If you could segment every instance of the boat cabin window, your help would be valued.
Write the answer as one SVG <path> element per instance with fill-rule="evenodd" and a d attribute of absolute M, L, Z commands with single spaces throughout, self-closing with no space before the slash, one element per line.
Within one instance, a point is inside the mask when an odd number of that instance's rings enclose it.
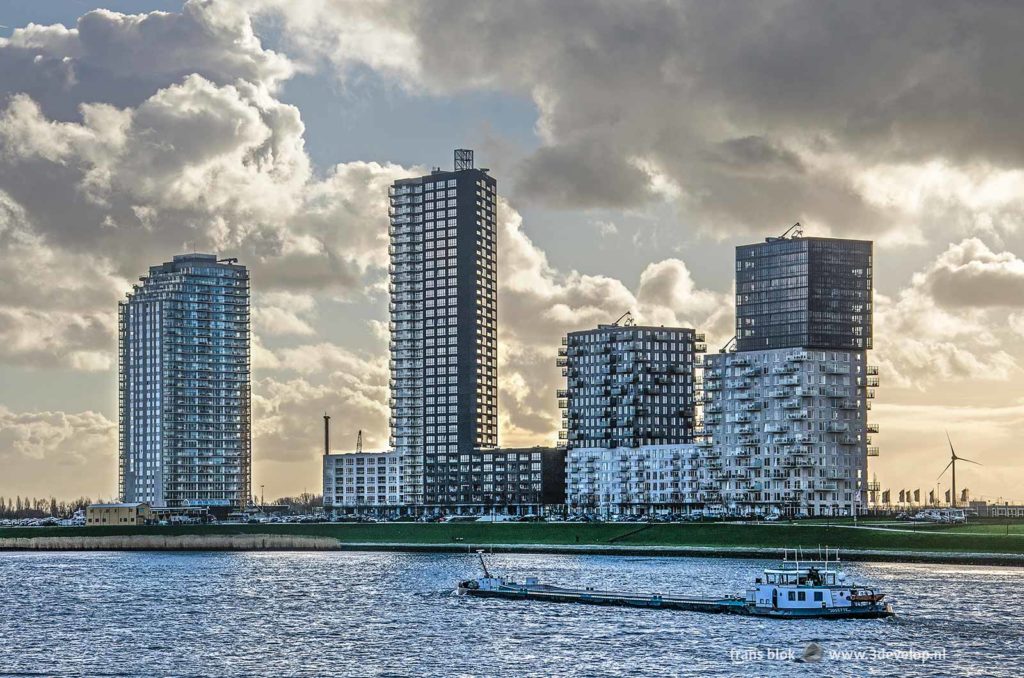
<path fill-rule="evenodd" d="M 795 599 L 795 592 L 789 590 L 788 595 L 788 600 L 790 601 L 794 601 Z"/>
<path fill-rule="evenodd" d="M 798 600 L 801 601 L 805 601 L 806 599 L 806 594 L 804 591 L 800 591 L 799 593 L 798 591 Z"/>
<path fill-rule="evenodd" d="M 823 600 L 823 592 L 819 591 L 815 591 L 814 594 L 814 601 L 817 602 L 822 602 Z"/>

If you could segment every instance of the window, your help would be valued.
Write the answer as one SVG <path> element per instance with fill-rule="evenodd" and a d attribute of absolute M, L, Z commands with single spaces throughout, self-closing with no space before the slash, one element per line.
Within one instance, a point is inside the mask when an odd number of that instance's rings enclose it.
<path fill-rule="evenodd" d="M 806 599 L 806 594 L 804 591 L 800 591 L 799 593 L 798 591 L 798 600 L 801 601 L 805 601 Z"/>
<path fill-rule="evenodd" d="M 819 591 L 815 591 L 814 594 L 814 601 L 817 602 L 822 602 L 823 600 L 823 592 Z"/>
<path fill-rule="evenodd" d="M 788 600 L 790 601 L 794 601 L 795 599 L 795 592 L 789 590 L 788 595 Z"/>

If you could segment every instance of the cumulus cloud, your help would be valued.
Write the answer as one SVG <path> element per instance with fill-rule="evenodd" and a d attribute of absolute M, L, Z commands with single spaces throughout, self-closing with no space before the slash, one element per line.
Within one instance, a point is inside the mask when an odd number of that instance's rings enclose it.
<path fill-rule="evenodd" d="M 191 0 L 179 14 L 158 12 L 129 16 L 101 10 L 84 15 L 75 28 L 29 25 L 0 42 L 0 58 L 8 67 L 0 72 L 0 169 L 0 267 L 5 283 L 0 299 L 7 349 L 0 359 L 98 369 L 112 364 L 99 356 L 113 347 L 116 301 L 148 267 L 186 249 L 238 256 L 250 269 L 261 290 L 328 291 L 341 298 L 379 284 L 381 267 L 387 258 L 387 185 L 410 170 L 371 162 L 339 164 L 317 177 L 305 151 L 304 129 L 298 109 L 275 98 L 276 88 L 296 70 L 287 58 L 263 47 L 253 30 L 251 16 L 239 4 Z M 257 328 L 269 335 L 276 332 L 310 334 L 309 310 L 270 305 L 255 310 Z M 37 330 L 44 314 L 53 320 L 43 333 Z"/>
<path fill-rule="evenodd" d="M 1024 306 L 1024 262 L 1011 252 L 995 252 L 979 239 L 972 238 L 950 246 L 915 283 L 926 286 L 937 303 L 945 306 L 974 308 L 995 306 L 1018 307 Z"/>
<path fill-rule="evenodd" d="M 357 432 L 363 430 L 365 450 L 386 449 L 388 444 L 387 377 L 380 369 L 362 370 L 358 373 L 341 371 L 329 374 L 324 381 L 315 381 L 302 377 L 279 379 L 267 377 L 254 382 L 253 409 L 253 435 L 254 457 L 264 460 L 309 463 L 321 453 L 323 443 L 321 414 L 326 413 L 332 416 L 332 446 L 334 452 L 350 451 L 354 449 Z"/>
<path fill-rule="evenodd" d="M 877 355 L 896 385 L 922 387 L 940 381 L 952 379 L 1009 380 L 1018 370 L 1018 360 L 1010 350 L 1017 342 L 1002 328 L 1014 325 L 1014 317 L 1007 314 L 1005 306 L 1021 306 L 1019 277 L 1023 272 L 1020 260 L 1010 252 L 996 253 L 979 240 L 968 239 L 954 244 L 914 276 L 910 285 L 893 298 L 876 293 L 875 331 Z M 1009 286 L 1010 294 L 1002 288 Z"/>
<path fill-rule="evenodd" d="M 327 58 L 344 80 L 356 66 L 368 64 L 410 89 L 436 94 L 495 87 L 531 98 L 539 111 L 536 127 L 542 145 L 517 166 L 515 196 L 563 208 L 637 206 L 662 198 L 645 166 L 652 166 L 680 190 L 676 200 L 695 224 L 710 234 L 760 232 L 799 220 L 821 232 L 894 237 L 909 230 L 979 221 L 975 200 L 959 191 L 935 196 L 930 204 L 956 219 L 906 214 L 895 220 L 870 185 L 879 174 L 923 172 L 937 162 L 986 183 L 1003 171 L 1020 168 L 1024 154 L 1012 121 L 1024 92 L 1012 70 L 1023 49 L 1016 37 L 1024 19 L 1015 7 L 994 3 L 857 3 L 798 1 L 708 3 L 683 0 L 675 2 L 477 2 L 469 12 L 462 2 L 351 4 L 312 0 L 298 10 L 277 0 L 254 0 L 248 5 L 255 13 L 275 13 L 293 43 L 306 45 L 309 58 Z M 1018 228 L 1019 220 L 1013 210 L 988 211 L 977 225 L 997 230 Z M 380 42 L 360 40 L 365 29 L 383 36 Z M 908 176 L 899 190 L 911 190 L 916 179 Z"/>
<path fill-rule="evenodd" d="M 555 364 L 556 349 L 566 332 L 592 328 L 601 323 L 609 323 L 628 310 L 642 324 L 692 327 L 709 333 L 713 341 L 723 341 L 732 335 L 731 296 L 699 287 L 683 260 L 669 259 L 647 265 L 633 291 L 618 279 L 574 271 L 563 272 L 552 266 L 545 255 L 524 232 L 522 216 L 504 200 L 499 200 L 498 276 L 499 280 L 499 371 L 500 443 L 514 445 L 542 442 L 553 444 L 558 425 L 555 392 L 565 384 Z"/>
<path fill-rule="evenodd" d="M 387 445 L 386 325 L 372 321 L 380 352 L 360 352 L 323 337 L 318 303 L 380 292 L 387 259 L 387 185 L 423 169 L 366 161 L 315 170 L 308 157 L 301 112 L 282 100 L 282 84 L 297 71 L 330 66 L 344 83 L 367 68 L 414 93 L 439 95 L 489 88 L 533 99 L 539 148 L 513 151 L 502 184 L 519 207 L 639 209 L 665 201 L 681 210 L 680 234 L 724 240 L 779 230 L 799 219 L 814 234 L 874 236 L 888 248 L 956 240 L 947 251 L 917 254 L 916 275 L 900 290 L 909 271 L 894 273 L 890 293 L 877 297 L 876 348 L 891 384 L 926 388 L 938 380 L 1016 375 L 1021 330 L 1021 261 L 1011 251 L 1019 239 L 1024 151 L 1015 128 L 1022 86 L 1016 75 L 1022 12 L 996 4 L 786 2 L 521 2 L 432 3 L 253 0 L 187 0 L 181 12 L 126 15 L 100 9 L 88 13 L 73 27 L 29 25 L 0 43 L 0 363 L 107 371 L 114 365 L 116 302 L 147 267 L 187 248 L 237 256 L 252 269 L 254 291 L 254 432 L 257 457 L 288 464 L 311 461 L 320 450 L 320 411 L 335 413 L 336 441 L 354 441 L 356 429 L 366 430 L 369 448 Z M 694 326 L 718 346 L 732 336 L 732 291 L 704 282 L 693 259 L 658 257 L 633 279 L 587 263 L 557 268 L 528 235 L 519 212 L 503 200 L 500 207 L 499 369 L 503 444 L 551 442 L 557 427 L 555 350 L 563 333 L 610 321 L 629 309 L 642 323 Z M 0 452 L 35 461 L 66 443 L 8 411 Z M 89 429 L 87 420 L 66 424 L 48 412 L 49 430 Z M 83 450 L 109 460 L 98 433 Z M 282 51 L 268 49 L 258 36 L 268 25 Z M 614 213 L 595 228 L 614 237 Z"/>
<path fill-rule="evenodd" d="M 92 411 L 77 412 L 47 411 L 14 411 L 0 404 L 0 460 L 6 471 L 0 475 L 0 494 L 31 494 L 37 496 L 81 496 L 89 488 L 102 488 L 103 496 L 112 497 L 116 491 L 116 473 L 112 473 L 117 455 L 117 425 L 103 414 Z"/>
<path fill-rule="evenodd" d="M 308 336 L 316 333 L 310 322 L 316 311 L 316 299 L 310 294 L 300 294 L 284 291 L 256 294 L 252 310 L 253 328 L 259 332 L 268 336 L 295 335 Z"/>
<path fill-rule="evenodd" d="M 167 85 L 194 73 L 217 84 L 230 84 L 240 79 L 274 89 L 296 70 L 289 58 L 265 48 L 254 32 L 249 14 L 235 3 L 188 0 L 180 13 L 162 12 L 128 15 L 101 9 L 92 10 L 80 17 L 75 27 L 30 24 L 14 30 L 10 38 L 0 39 L 0 57 L 7 67 L 0 69 L 0 92 L 23 92 L 41 105 L 47 117 L 66 121 L 79 118 L 79 104 L 101 102 L 120 107 L 133 107 Z"/>

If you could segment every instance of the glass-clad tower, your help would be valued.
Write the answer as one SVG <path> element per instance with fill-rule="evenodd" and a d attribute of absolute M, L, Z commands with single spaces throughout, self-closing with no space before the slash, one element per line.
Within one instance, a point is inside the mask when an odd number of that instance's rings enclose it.
<path fill-rule="evenodd" d="M 496 180 L 483 169 L 474 168 L 472 150 L 456 150 L 454 171 L 434 170 L 428 175 L 396 181 L 390 190 L 390 263 L 391 443 L 400 458 L 403 504 L 415 507 L 483 502 L 480 479 L 474 476 L 470 458 L 475 450 L 497 446 L 497 333 Z"/>
<path fill-rule="evenodd" d="M 771 238 L 762 243 L 740 246 L 736 250 L 736 297 L 737 351 L 801 347 L 863 350 L 872 348 L 872 243 L 868 241 L 826 238 L 801 237 L 797 238 Z"/>
<path fill-rule="evenodd" d="M 185 254 L 151 269 L 119 305 L 119 489 L 123 502 L 147 502 L 156 507 L 241 507 L 248 503 L 250 492 L 250 365 L 249 276 L 246 268 L 233 259 L 221 259 L 209 254 Z"/>

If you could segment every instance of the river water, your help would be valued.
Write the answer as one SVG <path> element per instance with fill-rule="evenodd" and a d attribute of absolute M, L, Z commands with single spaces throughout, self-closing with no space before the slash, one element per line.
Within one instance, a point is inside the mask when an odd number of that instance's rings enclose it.
<path fill-rule="evenodd" d="M 1024 676 L 1024 590 L 1020 568 L 851 563 L 845 569 L 854 581 L 882 588 L 897 608 L 898 619 L 867 621 L 781 621 L 675 611 L 642 610 L 453 597 L 456 580 L 478 575 L 478 565 L 471 556 L 378 553 L 195 553 L 103 552 L 95 553 L 0 553 L 0 675 L 169 676 L 600 676 L 865 675 L 934 676 L 949 675 Z M 740 593 L 768 562 L 748 560 L 495 554 L 488 557 L 492 570 L 514 577 L 537 575 L 545 582 L 702 595 Z M 817 664 L 797 661 L 812 640 L 820 645 L 825 655 Z"/>

